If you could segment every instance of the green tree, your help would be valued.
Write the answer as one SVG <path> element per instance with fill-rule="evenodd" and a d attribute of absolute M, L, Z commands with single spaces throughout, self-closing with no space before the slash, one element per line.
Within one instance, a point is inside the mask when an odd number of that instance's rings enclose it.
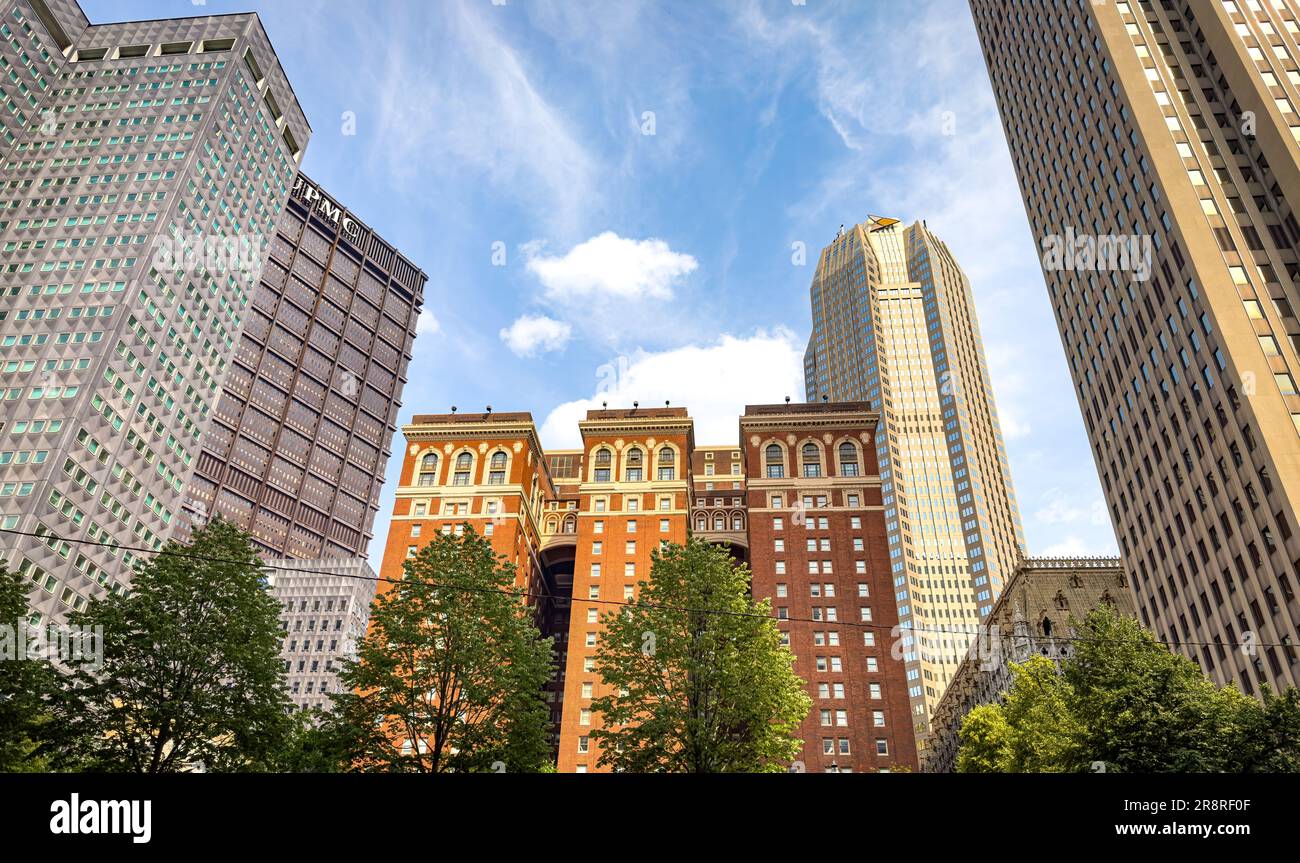
<path fill-rule="evenodd" d="M 26 618 L 29 612 L 27 597 L 29 584 L 20 576 L 0 567 L 0 772 L 26 772 L 44 770 L 45 762 L 35 754 L 39 744 L 49 730 L 51 722 L 50 700 L 58 690 L 61 680 L 53 665 L 44 657 L 28 658 L 28 648 L 35 643 L 36 630 L 28 627 Z"/>
<path fill-rule="evenodd" d="M 349 751 L 349 736 L 345 728 L 335 721 L 332 714 L 313 708 L 295 712 L 291 715 L 289 725 L 279 747 L 271 753 L 267 766 L 268 771 L 284 773 L 345 773 Z"/>
<path fill-rule="evenodd" d="M 530 772 L 541 770 L 551 758 L 548 741 L 549 713 L 542 691 L 551 673 L 552 643 L 539 635 L 533 609 L 515 587 L 515 567 L 495 554 L 490 543 L 465 524 L 463 536 L 438 533 L 415 557 L 405 562 L 404 580 L 378 596 L 371 610 L 368 632 L 355 661 L 345 660 L 340 676 L 345 692 L 334 695 L 335 715 L 330 721 L 350 743 L 347 759 L 353 770 L 430 773 L 491 771 Z"/>
<path fill-rule="evenodd" d="M 1259 705 L 1232 686 L 1216 687 L 1193 662 L 1162 645 L 1136 621 L 1103 606 L 1086 615 L 1069 661 L 1064 664 L 1063 677 L 1072 688 L 1071 710 L 1082 729 L 1078 769 L 1087 769 L 1091 761 L 1105 762 L 1107 771 L 1147 773 L 1162 772 L 1215 772 L 1235 769 L 1232 747 L 1240 722 Z"/>
<path fill-rule="evenodd" d="M 1010 762 L 1010 747 L 1013 731 L 1000 704 L 989 704 L 973 707 L 963 719 L 959 731 L 960 742 L 955 771 L 963 773 L 990 773 L 1007 772 L 1007 766 Z"/>
<path fill-rule="evenodd" d="M 755 602 L 750 595 L 750 573 L 721 549 L 693 538 L 685 546 L 669 545 L 655 553 L 650 580 L 642 583 L 638 603 L 601 616 L 604 629 L 595 658 L 596 671 L 613 692 L 592 702 L 603 725 L 590 734 L 601 746 L 599 764 L 628 772 L 778 772 L 797 756 L 803 743 L 796 735 L 812 705 L 792 667 L 793 656 L 783 645 L 768 601 Z"/>
<path fill-rule="evenodd" d="M 1247 712 L 1239 726 L 1237 738 L 1230 747 L 1237 757 L 1239 771 L 1249 773 L 1300 772 L 1300 691 L 1293 687 L 1278 695 L 1266 686 L 1263 692 L 1263 704 L 1256 710 Z"/>
<path fill-rule="evenodd" d="M 1293 772 L 1300 768 L 1300 694 L 1293 688 L 1278 696 L 1267 690 L 1262 703 L 1239 692 L 1234 686 L 1216 687 L 1191 660 L 1170 651 L 1134 620 L 1104 605 L 1090 612 L 1081 624 L 1076 621 L 1077 637 L 1058 674 L 1051 660 L 1038 656 L 1023 665 L 1013 665 L 1013 683 L 1001 702 L 972 709 L 961 726 L 957 770 L 965 772 L 1085 772 L 1102 762 L 1108 772 Z"/>
<path fill-rule="evenodd" d="M 1072 694 L 1070 686 L 1058 673 L 1055 664 L 1045 657 L 1036 656 L 1021 664 L 1011 663 L 1012 685 L 1002 704 L 980 706 L 970 712 L 963 723 L 957 769 L 961 772 L 1063 772 L 1071 770 L 1077 765 L 1080 730 L 1070 709 Z"/>
<path fill-rule="evenodd" d="M 281 659 L 280 605 L 264 587 L 264 570 L 247 533 L 231 523 L 217 518 L 194 532 L 188 545 L 173 540 L 137 567 L 129 593 L 92 600 L 85 611 L 71 615 L 70 623 L 90 630 L 103 627 L 102 668 L 92 655 L 71 660 L 70 686 L 57 708 L 57 720 L 63 734 L 52 753 L 59 764 L 109 772 L 168 773 L 193 769 L 200 763 L 211 772 L 264 769 L 282 744 L 289 723 Z"/>

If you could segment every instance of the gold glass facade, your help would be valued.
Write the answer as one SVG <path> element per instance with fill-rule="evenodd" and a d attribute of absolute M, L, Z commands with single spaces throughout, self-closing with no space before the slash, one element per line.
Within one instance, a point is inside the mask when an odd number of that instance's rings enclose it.
<path fill-rule="evenodd" d="M 921 222 L 906 227 L 894 220 L 874 218 L 841 232 L 821 254 L 811 289 L 813 331 L 805 357 L 807 400 L 864 400 L 883 417 L 877 443 L 894 588 L 913 719 L 923 746 L 930 714 L 960 663 L 981 616 L 988 613 L 1023 551 L 1023 534 L 968 281 L 945 246 Z"/>

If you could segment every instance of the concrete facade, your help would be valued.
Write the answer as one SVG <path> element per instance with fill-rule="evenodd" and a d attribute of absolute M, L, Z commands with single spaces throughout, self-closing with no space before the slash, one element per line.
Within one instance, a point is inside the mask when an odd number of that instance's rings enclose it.
<path fill-rule="evenodd" d="M 6 248 L 0 314 L 0 381 L 5 407 L 0 422 L 0 450 L 15 454 L 0 470 L 0 524 L 5 529 L 3 559 L 32 582 L 33 621 L 58 621 L 92 596 L 125 588 L 138 552 L 157 550 L 181 525 L 180 508 L 255 291 L 261 255 L 286 204 L 310 130 L 256 14 L 94 25 L 71 2 L 11 0 L 0 4 L 1 159 L 0 244 Z"/>
<path fill-rule="evenodd" d="M 281 620 L 284 636 L 281 654 L 289 697 L 297 709 L 312 708 L 330 710 L 333 703 L 328 695 L 342 691 L 337 676 L 342 658 L 355 659 L 358 648 L 365 635 L 371 603 L 376 591 L 375 573 L 364 558 L 343 558 L 323 560 L 303 560 L 292 558 L 267 559 L 267 581 L 273 596 L 284 605 Z"/>
<path fill-rule="evenodd" d="M 1293 0 L 1194 0 L 1182 3 L 1060 2 L 1040 11 L 1008 0 L 972 0 L 971 5 L 1033 232 L 1043 253 L 1045 279 L 1141 622 L 1199 664 L 1212 679 L 1258 694 L 1264 682 L 1276 689 L 1300 683 L 1300 603 L 1295 590 L 1300 564 L 1300 392 L 1300 221 L 1300 4 Z M 1234 648 L 1247 640 L 1260 646 L 1253 656 Z"/>
<path fill-rule="evenodd" d="M 1036 655 L 1046 656 L 1058 664 L 1072 653 L 1074 631 L 1070 618 L 1079 619 L 1101 604 L 1109 604 L 1123 615 L 1136 616 L 1127 578 L 1117 558 L 1029 558 L 1020 565 L 981 628 L 981 636 L 962 663 L 935 711 L 931 743 L 921 759 L 924 772 L 954 772 L 956 765 L 961 721 L 974 707 L 997 702 L 1010 687 L 1012 681 L 1010 663 L 1022 663 Z"/>

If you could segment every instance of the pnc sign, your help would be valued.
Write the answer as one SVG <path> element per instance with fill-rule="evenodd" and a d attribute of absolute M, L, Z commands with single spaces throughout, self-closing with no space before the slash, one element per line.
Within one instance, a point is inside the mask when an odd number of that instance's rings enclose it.
<path fill-rule="evenodd" d="M 346 211 L 321 192 L 319 188 L 306 180 L 303 176 L 298 175 L 291 192 L 298 196 L 320 215 L 325 218 L 351 237 L 358 238 L 360 234 L 359 227 Z"/>
<path fill-rule="evenodd" d="M 870 232 L 876 232 L 887 229 L 899 224 L 901 220 L 893 218 L 872 215 L 868 215 L 868 219 L 871 225 Z"/>

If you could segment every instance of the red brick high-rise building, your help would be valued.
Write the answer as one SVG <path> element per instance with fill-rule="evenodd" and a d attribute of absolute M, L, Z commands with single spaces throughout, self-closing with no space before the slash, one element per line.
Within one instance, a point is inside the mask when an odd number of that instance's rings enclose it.
<path fill-rule="evenodd" d="M 682 543 L 693 535 L 725 546 L 752 567 L 754 596 L 769 598 L 814 706 L 802 729 L 805 749 L 792 769 L 814 772 L 865 772 L 917 766 L 903 664 L 891 656 L 896 620 L 874 443 L 878 416 L 863 403 L 754 406 L 740 420 L 740 445 L 695 446 L 693 424 L 686 408 L 640 408 L 590 411 L 580 425 L 581 449 L 543 451 L 530 413 L 417 415 L 403 430 L 407 447 L 380 577 L 400 579 L 403 563 L 436 531 L 455 532 L 470 524 L 519 569 L 519 581 L 536 605 L 539 627 L 556 641 L 556 675 L 547 687 L 560 772 L 597 772 L 599 753 L 590 733 L 601 721 L 590 705 L 606 691 L 593 667 L 601 616 L 613 603 L 636 600 L 639 584 L 649 579 L 653 551 L 663 542 Z"/>
<path fill-rule="evenodd" d="M 815 703 L 803 726 L 803 767 L 810 772 L 871 772 L 902 765 L 915 768 L 917 758 L 904 663 L 892 655 L 898 622 L 874 440 L 879 417 L 865 402 L 748 406 L 740 421 L 744 468 L 749 475 L 746 503 L 753 595 L 770 599 L 780 627 L 796 658 L 795 668 Z"/>

